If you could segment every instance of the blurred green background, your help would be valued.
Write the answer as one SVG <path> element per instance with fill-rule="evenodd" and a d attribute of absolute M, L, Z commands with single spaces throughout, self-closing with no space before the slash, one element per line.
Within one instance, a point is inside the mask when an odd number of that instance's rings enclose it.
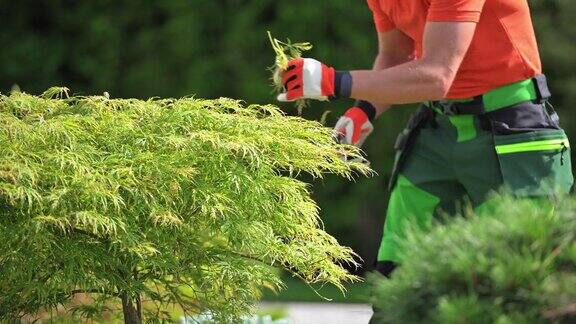
<path fill-rule="evenodd" d="M 227 97 L 241 99 L 249 103 L 275 103 L 267 69 L 273 62 L 274 54 L 265 35 L 268 29 L 279 39 L 289 38 L 295 41 L 309 41 L 315 45 L 314 49 L 308 54 L 340 69 L 369 68 L 376 53 L 377 45 L 371 14 L 364 1 L 352 0 L 313 1 L 233 0 L 172 0 L 168 1 L 106 0 L 79 1 L 73 0 L 0 0 L 0 91 L 7 94 L 15 83 L 24 91 L 37 94 L 54 85 L 66 85 L 76 94 L 100 94 L 107 90 L 112 97 L 180 97 L 190 95 L 206 98 Z M 365 267 L 351 270 L 360 273 L 370 269 L 378 247 L 388 197 L 387 184 L 392 164 L 394 138 L 405 122 L 413 107 L 396 107 L 376 121 L 376 130 L 365 145 L 365 150 L 379 175 L 370 179 L 358 178 L 355 183 L 331 177 L 315 182 L 313 189 L 326 229 L 343 244 L 350 246 L 365 260 Z M 576 101 L 576 25 L 572 22 L 576 16 L 576 2 L 572 0 L 530 0 L 545 71 L 549 79 L 554 98 L 552 102 L 559 112 L 564 126 L 571 135 L 576 134 L 576 114 L 573 106 Z M 331 110 L 326 126 L 331 126 L 352 101 L 342 101 L 334 103 L 315 103 L 304 111 L 305 118 L 318 120 L 325 110 Z M 282 105 L 289 114 L 296 114 L 293 105 Z"/>

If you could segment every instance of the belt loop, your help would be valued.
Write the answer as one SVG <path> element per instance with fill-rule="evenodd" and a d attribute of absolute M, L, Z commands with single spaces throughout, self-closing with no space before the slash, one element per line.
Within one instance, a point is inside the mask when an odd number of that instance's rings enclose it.
<path fill-rule="evenodd" d="M 469 114 L 478 115 L 482 115 L 486 113 L 487 112 L 484 104 L 483 95 L 478 95 L 473 98 L 473 101 L 465 108 L 471 113 Z"/>
<path fill-rule="evenodd" d="M 535 89 L 536 95 L 535 103 L 540 104 L 544 103 L 545 102 L 551 97 L 551 93 L 548 87 L 547 82 L 546 76 L 543 74 L 539 74 L 532 78 L 532 80 Z"/>
<path fill-rule="evenodd" d="M 491 118 L 490 118 L 489 114 L 484 114 L 476 116 L 478 117 L 480 127 L 482 130 L 491 132 L 493 131 L 492 122 Z"/>

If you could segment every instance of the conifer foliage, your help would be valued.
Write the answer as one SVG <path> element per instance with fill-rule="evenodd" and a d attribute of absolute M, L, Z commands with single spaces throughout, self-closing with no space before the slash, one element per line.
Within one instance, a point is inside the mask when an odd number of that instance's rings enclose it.
<path fill-rule="evenodd" d="M 407 251 L 403 257 L 404 263 L 389 279 L 377 278 L 373 302 L 379 310 L 376 322 L 393 323 L 576 323 L 576 202 L 571 198 L 565 197 L 554 212 L 549 204 L 539 201 L 504 198 L 490 210 L 469 220 L 461 218 L 445 226 L 438 226 L 429 233 L 423 233 L 414 229 L 406 243 Z"/>
<path fill-rule="evenodd" d="M 318 218 L 318 207 L 311 198 L 309 185 L 295 178 L 299 173 L 320 177 L 330 172 L 349 178 L 371 172 L 365 165 L 344 162 L 340 154 L 359 155 L 357 148 L 336 144 L 331 137 L 331 130 L 315 122 L 286 116 L 274 106 L 246 105 L 233 99 L 111 99 L 107 96 L 68 97 L 66 88 L 52 88 L 39 97 L 18 92 L 0 96 L 0 301 L 0 320 L 6 320 L 67 304 L 76 294 L 88 294 L 94 302 L 70 309 L 86 317 L 98 316 L 105 309 L 121 303 L 125 322 L 138 323 L 144 318 L 155 320 L 167 317 L 164 311 L 168 305 L 177 305 L 189 314 L 209 311 L 219 320 L 230 320 L 248 312 L 263 286 L 275 289 L 282 286 L 275 268 L 284 268 L 308 282 L 327 282 L 342 287 L 341 282 L 356 279 L 339 266 L 343 263 L 355 263 L 353 252 L 324 232 Z"/>

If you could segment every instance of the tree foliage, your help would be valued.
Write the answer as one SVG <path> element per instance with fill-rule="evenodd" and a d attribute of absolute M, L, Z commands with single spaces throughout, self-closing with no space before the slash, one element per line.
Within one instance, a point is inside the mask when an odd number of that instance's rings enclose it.
<path fill-rule="evenodd" d="M 106 96 L 68 97 L 66 88 L 53 88 L 38 97 L 19 92 L 0 96 L 0 235 L 0 319 L 4 320 L 65 304 L 77 293 L 92 294 L 95 304 L 77 310 L 85 315 L 99 314 L 113 299 L 122 300 L 125 316 L 140 315 L 142 299 L 152 301 L 153 318 L 163 318 L 162 309 L 169 304 L 176 304 L 189 313 L 210 311 L 219 319 L 231 319 L 247 312 L 264 286 L 275 290 L 282 285 L 274 268 L 286 269 L 309 283 L 324 282 L 343 287 L 341 282 L 356 279 L 340 266 L 345 263 L 355 264 L 353 251 L 341 246 L 321 228 L 317 206 L 310 196 L 310 186 L 294 177 L 300 173 L 321 179 L 328 172 L 350 178 L 371 171 L 361 164 L 343 162 L 341 154 L 359 155 L 357 148 L 336 144 L 331 137 L 331 130 L 317 123 L 285 115 L 274 106 L 246 105 L 232 99 L 110 99 Z"/>
<path fill-rule="evenodd" d="M 532 200 L 516 200 L 505 197 L 496 207 L 471 219 L 460 218 L 446 225 L 436 227 L 429 234 L 413 229 L 406 244 L 406 252 L 403 258 L 403 265 L 388 279 L 373 278 L 375 283 L 375 293 L 372 300 L 379 311 L 379 322 L 389 323 L 574 323 L 576 315 L 576 200 L 567 198 L 554 212 L 548 203 Z"/>

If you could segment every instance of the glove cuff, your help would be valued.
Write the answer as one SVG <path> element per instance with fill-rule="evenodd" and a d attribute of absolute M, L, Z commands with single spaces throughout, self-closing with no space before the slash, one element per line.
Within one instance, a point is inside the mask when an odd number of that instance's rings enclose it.
<path fill-rule="evenodd" d="M 357 127 L 362 127 L 362 125 L 369 121 L 369 119 L 367 115 L 363 110 L 358 107 L 352 107 L 345 112 L 344 116 L 350 118 L 354 123 Z"/>
<path fill-rule="evenodd" d="M 366 114 L 368 118 L 371 122 L 375 119 L 376 115 L 376 109 L 370 102 L 362 100 L 359 100 L 354 103 L 353 107 L 356 107 L 360 109 Z"/>
<path fill-rule="evenodd" d="M 350 98 L 352 87 L 352 77 L 349 71 L 335 71 L 334 78 L 334 94 L 330 98 L 331 100 L 334 99 Z"/>

